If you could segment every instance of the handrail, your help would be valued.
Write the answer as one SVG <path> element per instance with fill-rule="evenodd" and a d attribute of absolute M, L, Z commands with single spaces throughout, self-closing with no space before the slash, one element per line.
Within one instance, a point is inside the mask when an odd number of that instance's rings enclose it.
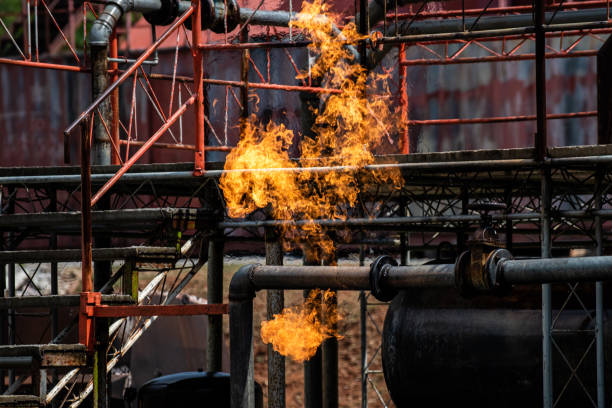
<path fill-rule="evenodd" d="M 193 12 L 193 7 L 189 7 L 171 26 L 168 30 L 167 30 L 148 48 L 143 53 L 118 79 L 110 86 L 74 121 L 64 130 L 64 134 L 67 138 L 75 128 L 103 101 L 110 95 L 110 93 L 120 85 L 136 71 L 143 63 L 166 39 L 190 17 Z"/>

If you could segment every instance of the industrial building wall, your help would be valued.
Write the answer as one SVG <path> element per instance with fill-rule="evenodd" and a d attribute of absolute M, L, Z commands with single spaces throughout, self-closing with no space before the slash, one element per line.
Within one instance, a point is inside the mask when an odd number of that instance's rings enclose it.
<path fill-rule="evenodd" d="M 82 112 L 90 101 L 90 78 L 88 73 L 76 73 L 0 65 L 0 166 L 62 165 L 64 161 L 63 129 Z M 506 62 L 407 67 L 409 119 L 468 118 L 535 114 L 534 61 L 512 61 Z M 510 123 L 461 125 L 410 125 L 411 139 L 416 142 L 417 152 L 490 148 L 528 147 L 532 145 L 535 121 Z M 548 89 L 548 113 L 596 110 L 596 57 L 550 59 L 547 64 Z M 234 94 L 223 86 L 207 85 L 207 114 L 216 132 L 208 132 L 208 144 L 236 143 L 238 138 L 239 88 L 233 88 Z M 301 102 L 299 93 L 251 89 L 250 109 L 262 119 L 280 122 L 300 133 Z M 596 142 L 596 117 L 549 120 L 549 144 L 553 146 L 592 144 Z M 271 49 L 268 57 L 264 49 L 253 49 L 250 56 L 266 80 L 269 72 L 271 83 L 298 84 L 293 66 L 282 49 Z M 240 51 L 207 51 L 204 56 L 204 74 L 206 78 L 240 80 Z M 136 122 L 138 140 L 144 140 L 160 126 L 161 121 L 145 93 L 137 86 Z M 192 152 L 184 151 L 151 149 L 140 162 L 172 162 L 193 160 Z M 182 143 L 193 143 L 192 114 L 189 108 L 182 121 L 171 128 L 176 140 L 182 135 Z M 121 118 L 126 124 L 129 120 L 132 81 L 127 81 L 120 89 Z M 392 70 L 391 91 L 398 92 L 397 51 L 391 51 L 381 65 Z M 167 49 L 160 53 L 160 63 L 150 71 L 171 73 L 175 50 Z M 163 107 L 168 105 L 170 85 L 165 81 L 153 80 L 152 85 Z M 190 51 L 181 48 L 178 75 L 191 75 L 193 67 Z M 307 54 L 305 49 L 290 49 L 290 53 L 299 68 L 307 68 Z M 70 140 L 72 163 L 78 162 L 78 140 Z M 407 58 L 422 56 L 422 49 L 408 47 Z M 486 51 L 474 47 L 465 56 L 481 56 Z M 221 160 L 224 153 L 210 152 L 207 160 Z M 259 75 L 251 68 L 249 81 L 261 82 Z M 160 142 L 174 142 L 171 135 L 161 137 Z M 387 153 L 393 152 L 394 146 L 386 146 Z"/>

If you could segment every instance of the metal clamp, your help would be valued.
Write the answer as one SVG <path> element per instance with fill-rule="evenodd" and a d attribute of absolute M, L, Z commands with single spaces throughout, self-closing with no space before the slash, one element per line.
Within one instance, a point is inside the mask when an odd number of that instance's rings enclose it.
<path fill-rule="evenodd" d="M 371 291 L 372 295 L 378 300 L 384 302 L 392 300 L 398 292 L 396 289 L 392 288 L 387 285 L 387 280 L 390 266 L 398 266 L 396 260 L 386 254 L 377 258 L 370 266 L 370 275 L 369 275 Z"/>

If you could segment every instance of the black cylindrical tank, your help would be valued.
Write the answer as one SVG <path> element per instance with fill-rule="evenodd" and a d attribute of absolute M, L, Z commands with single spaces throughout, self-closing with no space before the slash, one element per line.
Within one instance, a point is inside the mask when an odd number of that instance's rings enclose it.
<path fill-rule="evenodd" d="M 461 298 L 454 289 L 442 290 L 414 290 L 401 292 L 391 303 L 385 319 L 382 342 L 382 359 L 385 381 L 397 407 L 442 407 L 497 408 L 536 407 L 542 405 L 542 323 L 540 286 L 515 287 L 510 295 L 503 297 L 485 296 L 468 299 Z M 592 405 L 580 382 L 574 377 L 563 390 L 572 373 L 565 360 L 578 369 L 576 373 L 592 398 L 596 399 L 596 367 L 594 335 L 594 309 L 594 286 L 582 284 L 578 294 L 587 311 L 575 297 L 569 301 L 554 323 L 554 340 L 564 355 L 553 346 L 554 397 L 559 399 L 558 407 L 586 407 Z M 555 319 L 568 293 L 568 285 L 557 285 L 553 291 L 553 319 Z M 609 336 L 605 337 L 605 355 L 609 357 L 612 350 Z M 610 334 L 607 319 L 603 333 Z M 606 387 L 606 400 L 610 401 L 609 387 Z M 611 297 L 607 289 L 605 296 Z M 585 351 L 585 358 L 579 363 Z"/>
<path fill-rule="evenodd" d="M 138 392 L 138 408 L 162 408 L 175 407 L 188 408 L 192 407 L 196 408 L 230 408 L 230 377 L 228 373 L 215 372 L 211 373 L 203 372 L 183 372 L 156 378 L 145 383 Z M 260 385 L 255 382 L 255 399 L 257 408 L 263 408 L 263 395 Z"/>

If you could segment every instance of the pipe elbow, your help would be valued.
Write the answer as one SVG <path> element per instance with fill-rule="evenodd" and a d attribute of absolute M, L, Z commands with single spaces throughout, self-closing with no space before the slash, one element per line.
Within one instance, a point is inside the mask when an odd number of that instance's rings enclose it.
<path fill-rule="evenodd" d="M 240 301 L 249 300 L 255 297 L 255 293 L 257 289 L 253 282 L 253 275 L 256 264 L 251 264 L 242 267 L 233 275 L 229 287 L 229 297 L 230 301 Z"/>
<path fill-rule="evenodd" d="M 93 24 L 88 36 L 88 44 L 92 47 L 104 47 L 108 46 L 110 37 L 115 27 L 121 16 L 133 8 L 133 3 L 129 0 L 115 0 L 115 1 L 107 3 L 103 11 Z"/>

